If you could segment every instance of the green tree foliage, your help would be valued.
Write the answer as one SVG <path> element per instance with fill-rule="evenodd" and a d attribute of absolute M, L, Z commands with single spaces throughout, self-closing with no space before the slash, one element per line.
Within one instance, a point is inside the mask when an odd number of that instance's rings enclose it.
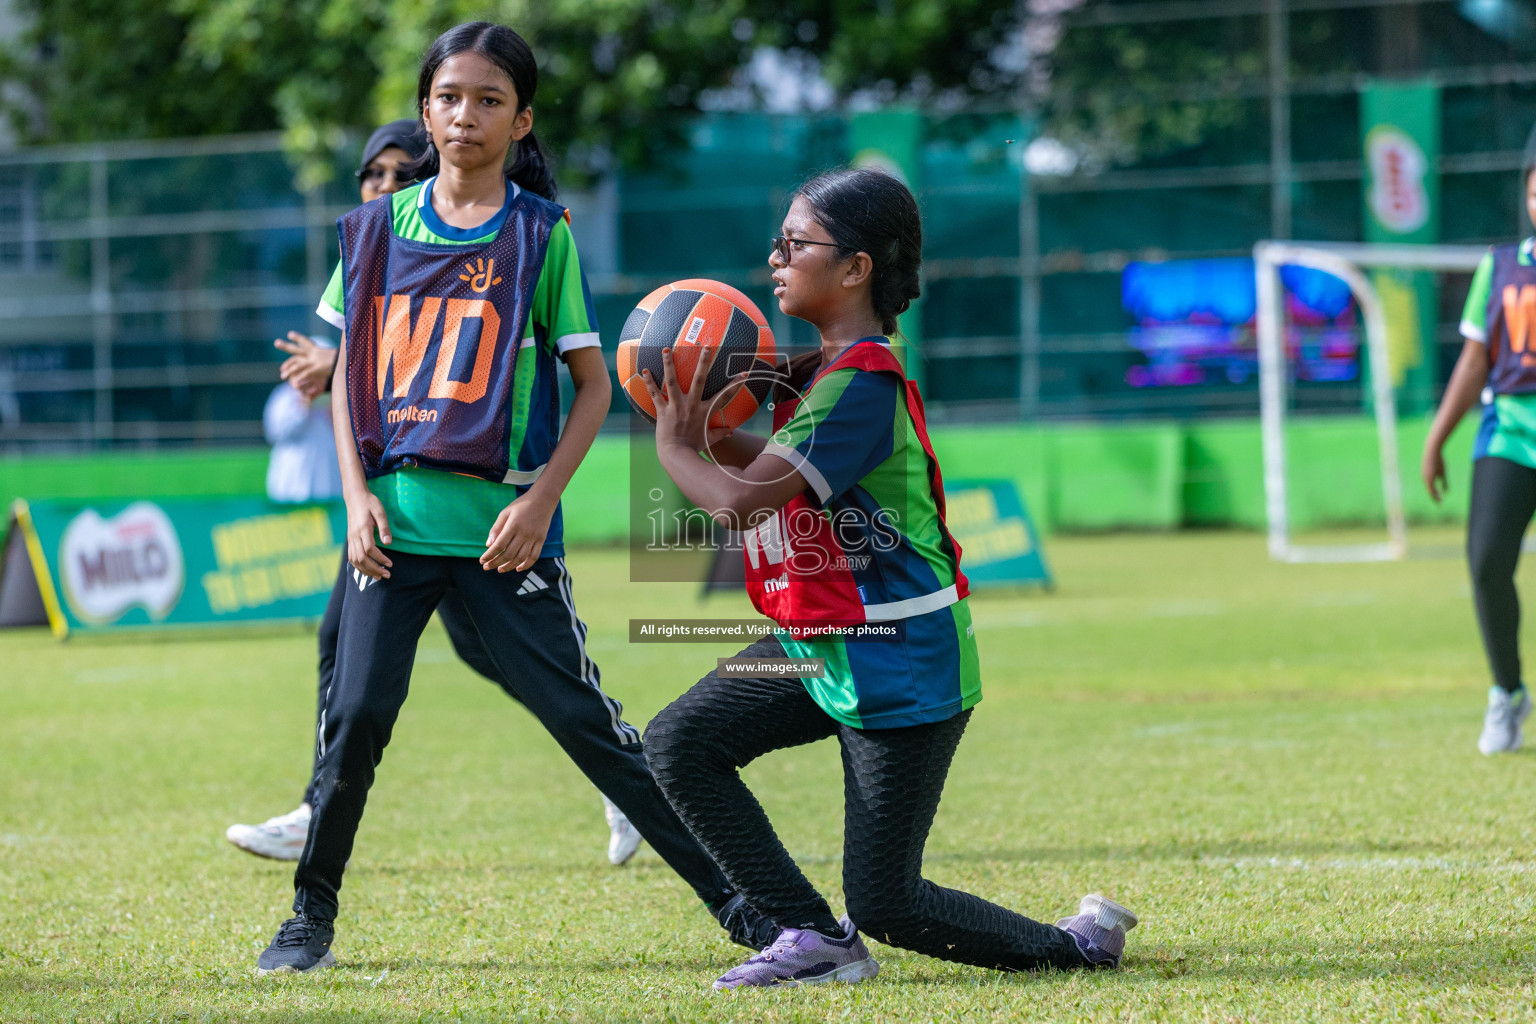
<path fill-rule="evenodd" d="M 1051 51 L 1049 88 L 1039 96 L 1045 130 L 1081 152 L 1093 165 L 1127 163 L 1202 143 L 1215 135 L 1244 125 L 1247 111 L 1242 98 L 1267 72 L 1264 26 L 1260 18 L 1200 20 L 1068 29 Z"/>
<path fill-rule="evenodd" d="M 358 32 L 316 39 L 317 17 L 327 5 L 323 0 L 22 0 L 15 5 L 31 25 L 2 65 L 6 80 L 21 85 L 23 94 L 7 105 L 21 137 L 29 141 L 83 141 L 116 138 L 165 137 L 276 129 L 297 123 L 289 114 L 302 110 L 326 109 L 330 123 L 351 124 L 367 119 L 368 97 L 375 74 L 367 49 L 378 25 L 361 25 Z"/>
<path fill-rule="evenodd" d="M 805 2 L 755 3 L 759 40 L 783 49 L 799 49 L 820 58 L 826 79 L 843 94 L 862 89 L 878 96 L 914 86 L 919 94 L 953 90 L 957 99 L 966 96 L 1010 96 L 1015 77 L 996 65 L 996 52 L 1021 24 L 1030 20 L 1026 5 L 986 0 L 827 0 Z"/>
<path fill-rule="evenodd" d="M 1011 25 L 1013 5 L 992 0 L 901 0 L 810 2 L 757 0 L 368 0 L 16 0 L 31 27 L 0 69 L 26 96 L 8 108 L 24 140 L 69 141 L 282 129 L 312 175 L 323 173 L 344 134 L 412 111 L 419 58 L 435 35 L 458 22 L 486 16 L 514 26 L 532 41 L 542 66 L 536 113 L 539 135 L 577 167 L 610 158 L 629 164 L 649 162 L 673 144 L 671 112 L 692 109 L 705 90 L 727 88 L 756 48 L 769 45 L 816 58 L 837 91 L 956 88 L 975 95 L 998 87 L 999 80 L 976 73 Z"/>

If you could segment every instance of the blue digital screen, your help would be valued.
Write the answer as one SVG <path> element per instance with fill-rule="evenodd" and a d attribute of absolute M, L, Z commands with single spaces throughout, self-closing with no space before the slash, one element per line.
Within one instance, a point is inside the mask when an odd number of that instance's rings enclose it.
<path fill-rule="evenodd" d="M 1257 377 L 1258 363 L 1255 328 L 1256 292 L 1253 261 L 1247 258 L 1130 262 L 1122 273 L 1122 306 L 1135 324 L 1128 332 L 1128 343 L 1148 360 L 1127 369 L 1126 380 L 1132 387 L 1174 387 L 1223 383 L 1242 384 Z M 1309 268 L 1288 266 L 1280 268 L 1287 324 L 1286 339 L 1291 368 L 1296 379 L 1312 381 L 1350 381 L 1359 378 L 1359 354 L 1356 311 L 1348 285 L 1335 276 Z"/>

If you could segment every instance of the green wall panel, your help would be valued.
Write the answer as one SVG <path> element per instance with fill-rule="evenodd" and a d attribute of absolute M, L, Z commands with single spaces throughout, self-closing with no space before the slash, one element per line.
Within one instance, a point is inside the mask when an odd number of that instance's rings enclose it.
<path fill-rule="evenodd" d="M 947 478 L 1007 478 L 1015 482 L 1042 530 L 1172 529 L 1181 526 L 1261 529 L 1264 525 L 1262 448 L 1257 420 L 1183 424 L 936 427 L 932 439 Z M 0 459 L 0 508 L 15 498 L 212 497 L 263 493 L 267 453 L 261 449 L 217 450 Z M 1287 430 L 1292 523 L 1297 531 L 1336 526 L 1381 524 L 1383 517 L 1374 423 L 1361 417 L 1296 420 Z M 566 537 L 574 543 L 615 543 L 626 539 L 633 458 L 627 434 L 600 436 L 572 481 L 564 501 Z M 1399 446 L 1405 506 L 1412 522 L 1459 522 L 1465 518 L 1475 422 L 1464 422 L 1446 448 L 1451 494 L 1440 507 L 1429 501 L 1417 474 L 1427 420 L 1417 418 L 1400 423 Z M 641 458 L 640 471 L 650 486 L 664 485 L 663 508 L 681 507 L 681 497 L 660 476 L 653 458 Z"/>
<path fill-rule="evenodd" d="M 1040 530 L 1050 530 L 1051 483 L 1046 452 L 1047 432 L 1040 428 L 1016 426 L 934 428 L 931 440 L 947 480 L 976 479 L 1011 479 L 1016 484 Z"/>
<path fill-rule="evenodd" d="M 1261 528 L 1265 523 L 1261 436 L 1257 421 L 1222 421 L 1206 424 L 1196 424 L 1185 427 L 1184 478 L 1182 484 L 1183 524 L 1189 526 L 1209 527 L 1230 526 Z"/>
<path fill-rule="evenodd" d="M 1075 427 L 1050 431 L 1047 448 L 1050 479 L 1050 520 L 1062 529 L 1175 528 L 1181 524 L 1184 448 L 1182 428 L 1172 425 Z"/>
<path fill-rule="evenodd" d="M 0 508 L 8 508 L 14 498 L 80 498 L 121 496 L 180 497 L 241 496 L 264 493 L 268 453 L 262 447 L 153 453 L 122 453 L 16 458 L 0 458 Z"/>

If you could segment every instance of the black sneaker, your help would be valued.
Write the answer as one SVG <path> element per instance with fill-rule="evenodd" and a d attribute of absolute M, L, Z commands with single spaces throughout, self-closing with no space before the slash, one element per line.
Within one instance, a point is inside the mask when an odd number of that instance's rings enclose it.
<path fill-rule="evenodd" d="M 760 952 L 776 940 L 781 930 L 776 924 L 756 910 L 739 893 L 732 896 L 718 908 L 712 911 L 733 942 L 750 949 Z"/>
<path fill-rule="evenodd" d="M 301 973 L 335 966 L 336 962 L 329 948 L 334 938 L 334 923 L 300 914 L 285 921 L 270 944 L 258 957 L 257 974 L 262 975 L 278 973 Z"/>

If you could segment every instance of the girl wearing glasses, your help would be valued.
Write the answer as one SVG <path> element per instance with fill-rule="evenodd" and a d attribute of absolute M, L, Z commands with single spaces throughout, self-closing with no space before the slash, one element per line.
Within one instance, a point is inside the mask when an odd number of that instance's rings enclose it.
<path fill-rule="evenodd" d="M 574 605 L 561 537 L 560 497 L 606 416 L 611 392 L 587 287 L 552 173 L 532 128 L 538 69 L 528 43 L 507 27 L 478 21 L 453 28 L 434 41 L 419 73 L 418 102 L 429 141 L 424 156 L 405 173 L 426 181 L 356 209 L 339 220 L 342 260 L 321 303 L 321 314 L 345 330 L 334 386 L 336 430 L 348 520 L 348 558 L 354 572 L 342 606 L 337 659 L 321 730 L 312 817 L 296 872 L 294 912 L 258 959 L 259 973 L 301 972 L 330 966 L 339 891 L 374 776 L 406 695 L 418 638 L 443 596 L 456 591 L 467 615 L 444 625 L 481 646 L 510 692 L 529 708 L 594 784 L 617 804 L 663 858 L 689 883 L 735 940 L 756 950 L 772 939 L 771 925 L 743 901 L 665 801 L 647 769 L 638 732 L 623 720 L 621 705 L 602 691 Z M 562 431 L 555 359 L 565 361 L 576 391 Z"/>
<path fill-rule="evenodd" d="M 818 328 L 820 351 L 792 360 L 789 379 L 776 390 L 772 437 L 710 431 L 700 389 L 682 393 L 669 352 L 664 357 L 664 381 L 646 380 L 657 409 L 656 445 L 662 464 L 687 497 L 725 526 L 745 530 L 747 586 L 757 608 L 780 625 L 778 632 L 741 652 L 752 663 L 816 658 L 818 669 L 785 661 L 786 673 L 734 679 L 712 671 L 652 720 L 646 732 L 647 757 L 666 796 L 747 900 L 784 930 L 773 945 L 717 979 L 716 989 L 869 978 L 878 970 L 859 933 L 938 958 L 1003 970 L 1117 966 L 1133 914 L 1099 895 L 1085 897 L 1077 914 L 1052 927 L 921 877 L 922 856 L 947 771 L 980 692 L 979 665 L 958 547 L 945 526 L 943 482 L 926 433 L 922 401 L 889 345 L 899 316 L 918 294 L 922 228 L 914 197 L 900 181 L 877 170 L 831 172 L 803 185 L 793 200 L 769 260 L 781 310 Z M 789 856 L 737 770 L 770 751 L 832 737 L 841 745 L 846 802 L 843 879 L 848 915 L 839 920 Z M 707 348 L 694 374 L 707 374 L 713 350 Z"/>

